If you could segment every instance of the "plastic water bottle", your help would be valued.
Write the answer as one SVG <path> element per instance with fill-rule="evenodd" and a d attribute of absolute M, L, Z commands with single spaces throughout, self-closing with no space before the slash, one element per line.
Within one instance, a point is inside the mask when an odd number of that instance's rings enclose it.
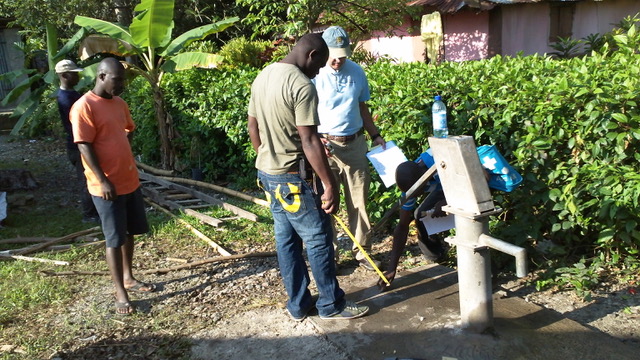
<path fill-rule="evenodd" d="M 433 123 L 434 137 L 445 138 L 448 136 L 447 117 L 447 112 L 445 104 L 442 101 L 441 96 L 437 95 L 439 96 L 435 96 L 435 100 L 432 106 L 432 115 Z"/>

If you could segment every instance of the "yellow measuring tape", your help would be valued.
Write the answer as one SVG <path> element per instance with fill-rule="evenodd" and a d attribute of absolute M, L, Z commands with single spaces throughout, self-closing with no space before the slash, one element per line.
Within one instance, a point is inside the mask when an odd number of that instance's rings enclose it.
<path fill-rule="evenodd" d="M 388 285 L 390 285 L 390 283 L 381 271 L 367 253 L 357 241 L 342 220 L 336 215 L 332 214 L 335 220 L 339 223 L 342 228 L 347 234 L 362 253 L 367 261 L 372 265 L 374 269 L 383 281 Z"/>

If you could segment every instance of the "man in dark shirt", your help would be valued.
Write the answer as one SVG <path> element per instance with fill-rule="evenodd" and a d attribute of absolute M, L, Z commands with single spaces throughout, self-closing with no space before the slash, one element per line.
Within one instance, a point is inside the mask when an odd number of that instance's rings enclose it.
<path fill-rule="evenodd" d="M 57 98 L 58 107 L 61 120 L 66 133 L 66 138 L 67 154 L 71 163 L 75 168 L 78 181 L 81 187 L 81 198 L 83 222 L 97 223 L 99 218 L 91 197 L 87 189 L 87 184 L 82 163 L 80 159 L 80 153 L 77 146 L 74 142 L 71 125 L 69 118 L 69 114 L 71 107 L 82 95 L 73 88 L 78 84 L 80 78 L 78 73 L 84 69 L 79 67 L 72 61 L 70 60 L 62 60 L 56 64 L 55 70 L 60 80 L 60 87 L 58 91 Z"/>

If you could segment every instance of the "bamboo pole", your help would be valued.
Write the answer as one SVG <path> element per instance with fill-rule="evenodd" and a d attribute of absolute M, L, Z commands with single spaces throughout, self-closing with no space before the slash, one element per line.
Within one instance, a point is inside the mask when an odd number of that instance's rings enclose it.
<path fill-rule="evenodd" d="M 13 238 L 0 240 L 0 244 L 15 244 L 36 243 L 41 243 L 53 240 L 56 238 L 48 237 L 16 237 L 18 238 Z"/>
<path fill-rule="evenodd" d="M 265 200 L 234 190 L 220 186 L 201 181 L 194 180 L 176 177 L 161 176 L 161 178 L 169 181 L 176 182 L 208 188 L 225 194 L 237 197 L 241 199 L 246 200 L 265 207 L 269 207 L 269 203 Z"/>
<path fill-rule="evenodd" d="M 174 174 L 173 170 L 168 170 L 160 169 L 147 165 L 136 160 L 136 166 L 148 172 L 156 175 L 173 176 Z"/>
<path fill-rule="evenodd" d="M 69 265 L 69 262 L 40 258 L 30 257 L 18 255 L 6 255 L 0 254 L 0 259 L 10 259 L 27 261 L 34 262 L 38 262 L 49 263 L 57 265 Z"/>
<path fill-rule="evenodd" d="M 52 245 L 73 239 L 73 238 L 94 232 L 100 229 L 98 226 L 93 228 L 87 229 L 58 238 L 42 243 L 18 250 L 14 252 L 12 251 L 15 255 L 25 255 L 33 253 L 46 248 Z"/>
<path fill-rule="evenodd" d="M 141 274 L 145 275 L 152 274 L 161 274 L 173 271 L 188 269 L 216 262 L 223 262 L 241 259 L 261 257 L 273 257 L 278 254 L 275 252 L 258 252 L 260 253 L 239 254 L 227 256 L 220 256 L 208 258 L 181 265 L 165 268 L 148 269 L 146 270 L 136 271 L 136 274 Z M 107 271 L 81 271 L 75 270 L 69 271 L 55 272 L 46 270 L 41 272 L 50 276 L 62 276 L 85 275 L 107 276 L 111 274 Z"/>
<path fill-rule="evenodd" d="M 76 249 L 101 245 L 104 245 L 106 241 L 104 240 L 97 241 L 87 242 L 74 244 L 56 245 L 49 247 L 42 251 L 46 251 L 49 254 L 57 253 L 67 251 L 72 249 Z"/>

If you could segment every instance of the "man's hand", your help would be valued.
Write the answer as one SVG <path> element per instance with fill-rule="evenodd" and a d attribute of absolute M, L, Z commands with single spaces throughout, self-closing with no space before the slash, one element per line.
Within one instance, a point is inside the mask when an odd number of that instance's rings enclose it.
<path fill-rule="evenodd" d="M 387 290 L 390 286 L 394 279 L 396 274 L 396 271 L 388 271 L 383 274 L 389 283 L 388 285 L 383 279 L 379 279 L 377 283 L 377 285 L 381 292 L 383 292 Z"/>
<path fill-rule="evenodd" d="M 386 142 L 382 136 L 378 136 L 374 139 L 373 140 L 374 146 L 377 145 L 383 146 L 381 147 L 383 148 L 381 149 L 386 150 Z"/>
<path fill-rule="evenodd" d="M 333 188 L 327 187 L 321 197 L 322 204 L 321 206 L 325 213 L 329 214 L 333 214 L 337 212 L 339 206 L 338 202 L 339 198 Z"/>
<path fill-rule="evenodd" d="M 101 183 L 101 188 L 102 194 L 101 198 L 108 201 L 112 201 L 116 200 L 117 196 L 116 190 L 114 185 L 107 179 L 105 178 Z"/>
<path fill-rule="evenodd" d="M 325 155 L 328 157 L 332 157 L 333 155 L 333 150 L 332 145 L 329 140 L 326 139 L 322 137 L 320 137 L 320 139 L 324 147 Z"/>

